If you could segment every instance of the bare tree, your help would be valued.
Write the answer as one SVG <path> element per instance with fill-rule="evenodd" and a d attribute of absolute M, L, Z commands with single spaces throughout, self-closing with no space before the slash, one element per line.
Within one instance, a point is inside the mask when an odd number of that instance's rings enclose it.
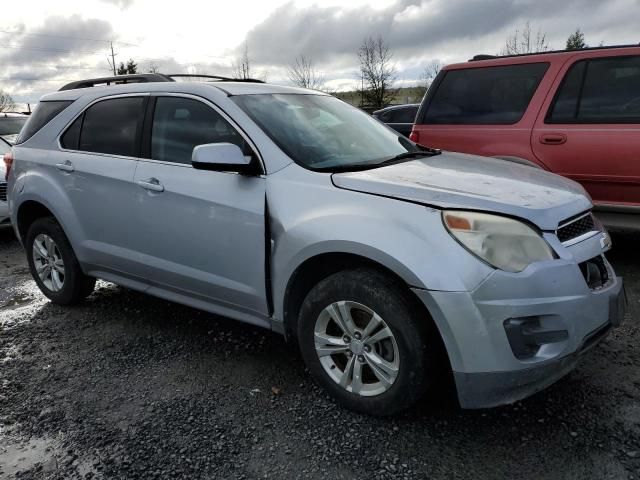
<path fill-rule="evenodd" d="M 301 54 L 288 69 L 288 76 L 290 81 L 295 85 L 303 88 L 307 88 L 317 90 L 323 90 L 325 82 L 324 75 L 316 70 L 311 59 Z"/>
<path fill-rule="evenodd" d="M 159 66 L 158 65 L 154 63 L 151 63 L 149 64 L 148 73 L 152 73 L 155 74 L 160 72 Z"/>
<path fill-rule="evenodd" d="M 501 53 L 504 55 L 512 55 L 543 52 L 549 50 L 550 48 L 546 38 L 546 34 L 540 28 L 533 36 L 530 24 L 527 20 L 521 32 L 518 28 L 514 33 L 507 38 L 505 45 Z"/>
<path fill-rule="evenodd" d="M 13 99 L 9 94 L 4 92 L 5 91 L 0 90 L 0 112 L 5 112 L 14 110 L 16 107 L 15 103 Z"/>
<path fill-rule="evenodd" d="M 443 67 L 444 66 L 442 62 L 438 60 L 433 60 L 426 64 L 420 76 L 421 84 L 425 89 L 428 89 L 435 78 Z"/>
<path fill-rule="evenodd" d="M 248 49 L 248 45 L 246 41 L 245 41 L 242 52 L 239 57 L 236 58 L 233 65 L 234 73 L 234 77 L 240 79 L 246 79 L 251 78 L 250 73 L 250 63 Z"/>
<path fill-rule="evenodd" d="M 376 39 L 369 37 L 365 39 L 359 49 L 358 54 L 360 62 L 360 70 L 362 85 L 361 95 L 364 103 L 375 108 L 382 108 L 391 102 L 395 94 L 393 88 L 393 84 L 396 78 L 396 69 L 392 62 L 393 54 L 390 52 L 389 47 L 384 41 L 380 35 Z"/>

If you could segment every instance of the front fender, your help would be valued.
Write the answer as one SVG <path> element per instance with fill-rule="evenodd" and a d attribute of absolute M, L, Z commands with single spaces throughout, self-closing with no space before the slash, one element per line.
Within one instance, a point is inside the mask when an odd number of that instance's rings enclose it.
<path fill-rule="evenodd" d="M 408 286 L 424 290 L 470 291 L 494 270 L 465 251 L 447 232 L 442 223 L 440 211 L 413 203 L 340 189 L 332 185 L 330 181 L 316 185 L 296 181 L 278 185 L 268 184 L 267 199 L 269 204 L 271 232 L 271 269 L 275 319 L 283 319 L 285 294 L 289 281 L 296 270 L 305 262 L 319 255 L 331 253 L 343 253 L 357 255 L 383 266 L 403 279 Z M 287 176 L 278 176 L 278 183 Z"/>

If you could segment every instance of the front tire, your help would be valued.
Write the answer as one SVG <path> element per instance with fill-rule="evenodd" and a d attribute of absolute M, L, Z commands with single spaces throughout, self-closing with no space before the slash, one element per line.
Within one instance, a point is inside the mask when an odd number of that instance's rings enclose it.
<path fill-rule="evenodd" d="M 430 323 L 404 286 L 392 278 L 372 269 L 361 268 L 336 273 L 319 282 L 308 294 L 300 311 L 298 325 L 298 338 L 303 358 L 314 379 L 332 394 L 343 406 L 356 411 L 378 416 L 396 414 L 417 402 L 435 377 L 437 350 Z"/>
<path fill-rule="evenodd" d="M 41 291 L 46 296 L 54 303 L 61 305 L 70 305 L 78 303 L 93 292 L 96 280 L 83 274 L 78 261 L 69 242 L 60 225 L 51 217 L 37 219 L 30 227 L 26 236 L 25 246 L 29 268 L 33 277 Z"/>

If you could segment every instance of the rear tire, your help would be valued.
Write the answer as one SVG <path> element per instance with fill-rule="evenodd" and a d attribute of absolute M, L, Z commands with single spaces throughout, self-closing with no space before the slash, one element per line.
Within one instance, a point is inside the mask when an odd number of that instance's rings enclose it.
<path fill-rule="evenodd" d="M 300 310 L 298 325 L 298 339 L 304 361 L 316 381 L 320 384 L 346 408 L 372 415 L 381 416 L 394 414 L 408 408 L 421 399 L 425 391 L 436 378 L 438 345 L 430 321 L 412 298 L 404 285 L 374 269 L 360 268 L 336 273 L 319 282 L 307 295 Z"/>
<path fill-rule="evenodd" d="M 93 292 L 96 280 L 84 274 L 69 242 L 60 225 L 51 217 L 37 219 L 29 228 L 26 237 L 25 246 L 29 268 L 33 277 L 41 291 L 46 296 L 54 303 L 61 305 L 70 305 L 77 304 Z"/>

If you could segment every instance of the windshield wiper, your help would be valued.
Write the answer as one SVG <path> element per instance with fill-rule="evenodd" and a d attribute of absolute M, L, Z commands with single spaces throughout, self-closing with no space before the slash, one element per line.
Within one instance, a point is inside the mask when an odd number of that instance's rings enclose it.
<path fill-rule="evenodd" d="M 408 151 L 375 163 L 350 164 L 346 165 L 338 165 L 330 167 L 323 167 L 315 169 L 318 171 L 328 171 L 332 173 L 350 172 L 368 170 L 403 162 L 410 159 L 427 157 L 441 154 L 441 150 L 423 147 L 420 147 L 420 150 L 414 151 Z"/>
<path fill-rule="evenodd" d="M 415 151 L 410 151 L 402 153 L 390 158 L 375 164 L 375 166 L 379 166 L 388 165 L 400 162 L 406 160 L 425 157 L 437 155 L 442 154 L 441 150 L 426 148 L 422 147 L 421 150 Z"/>

